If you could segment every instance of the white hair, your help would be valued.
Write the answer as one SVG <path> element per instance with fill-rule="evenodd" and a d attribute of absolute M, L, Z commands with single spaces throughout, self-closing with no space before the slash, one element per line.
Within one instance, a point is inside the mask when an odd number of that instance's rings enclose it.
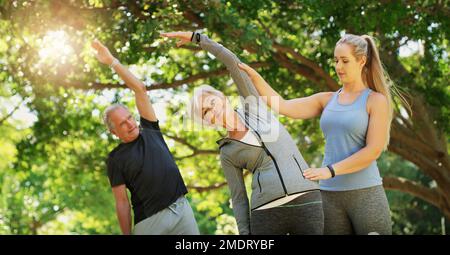
<path fill-rule="evenodd" d="M 128 111 L 129 111 L 127 107 L 121 104 L 114 104 L 109 106 L 104 110 L 103 117 L 104 124 L 105 124 L 111 132 L 112 129 L 113 131 L 115 127 L 110 118 L 110 113 L 111 113 L 117 109 L 120 108 L 122 108 Z"/>
<path fill-rule="evenodd" d="M 223 98 L 225 98 L 224 94 L 220 91 L 208 85 L 202 85 L 194 89 L 193 97 L 192 98 L 190 102 L 188 114 L 190 118 L 194 120 L 195 122 L 203 124 L 209 126 L 215 126 L 215 125 L 203 119 L 202 114 L 202 106 L 203 104 L 202 97 L 204 94 L 208 94 L 217 96 Z"/>

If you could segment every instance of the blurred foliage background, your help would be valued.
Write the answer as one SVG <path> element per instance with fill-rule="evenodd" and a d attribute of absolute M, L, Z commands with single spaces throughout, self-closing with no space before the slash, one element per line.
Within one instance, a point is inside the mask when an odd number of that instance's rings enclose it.
<path fill-rule="evenodd" d="M 230 204 L 230 197 L 219 162 L 216 142 L 225 132 L 218 130 L 193 131 L 185 120 L 187 101 L 196 85 L 209 84 L 232 96 L 238 95 L 224 66 L 192 43 L 177 49 L 173 42 L 161 39 L 159 33 L 165 31 L 202 31 L 232 50 L 245 62 L 255 67 L 278 92 L 287 98 L 307 96 L 322 91 L 336 91 L 339 87 L 332 62 L 335 43 L 344 33 L 367 34 L 376 37 L 382 60 L 393 79 L 412 105 L 412 116 L 398 102 L 389 148 L 378 161 L 391 208 L 394 234 L 447 234 L 449 230 L 450 210 L 449 105 L 450 101 L 448 52 L 449 48 L 450 9 L 447 1 L 430 0 L 408 1 L 344 1 L 307 0 L 299 1 L 238 0 L 234 1 L 210 0 L 177 1 L 71 0 L 10 1 L 0 0 L 0 234 L 120 234 L 113 198 L 107 178 L 104 161 L 109 151 L 119 143 L 102 126 L 101 115 L 104 108 L 114 102 L 121 102 L 135 109 L 132 93 L 110 69 L 97 63 L 89 44 L 95 37 L 101 41 L 148 86 L 149 95 L 156 108 L 164 134 L 189 189 L 189 198 L 202 234 L 236 234 L 237 230 Z M 295 121 L 280 117 L 296 141 L 300 150 L 311 166 L 319 166 L 323 156 L 324 141 L 317 120 Z"/>

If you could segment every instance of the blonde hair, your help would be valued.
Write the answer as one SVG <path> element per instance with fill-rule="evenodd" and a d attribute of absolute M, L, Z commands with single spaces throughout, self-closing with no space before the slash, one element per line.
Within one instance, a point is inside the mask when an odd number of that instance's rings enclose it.
<path fill-rule="evenodd" d="M 366 62 L 363 68 L 363 82 L 371 89 L 384 95 L 388 99 L 389 119 L 387 134 L 387 138 L 384 149 L 386 149 L 389 143 L 390 137 L 391 122 L 392 122 L 394 110 L 394 106 L 393 97 L 398 97 L 403 105 L 411 112 L 410 106 L 404 97 L 396 87 L 394 83 L 390 78 L 388 74 L 384 68 L 380 59 L 378 50 L 374 42 L 374 38 L 368 35 L 361 35 L 361 36 L 350 34 L 345 34 L 336 44 L 336 46 L 340 44 L 346 44 L 353 47 L 353 54 L 357 60 L 364 56 L 366 57 Z"/>
<path fill-rule="evenodd" d="M 203 119 L 202 114 L 202 106 L 203 104 L 202 97 L 206 94 L 214 95 L 223 98 L 225 98 L 224 94 L 220 91 L 208 85 L 202 85 L 198 87 L 194 89 L 194 91 L 193 96 L 189 104 L 188 109 L 188 116 L 192 119 L 198 123 L 213 127 L 216 126 L 211 123 Z"/>

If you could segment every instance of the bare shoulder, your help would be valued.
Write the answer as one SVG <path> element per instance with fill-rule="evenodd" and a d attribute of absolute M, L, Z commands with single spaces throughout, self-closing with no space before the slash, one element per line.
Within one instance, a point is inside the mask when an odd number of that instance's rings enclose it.
<path fill-rule="evenodd" d="M 335 92 L 320 92 L 316 94 L 315 95 L 319 101 L 323 109 L 326 106 L 332 97 L 334 93 Z"/>
<path fill-rule="evenodd" d="M 381 93 L 373 91 L 369 94 L 369 95 L 367 103 L 367 109 L 369 112 L 373 109 L 387 109 L 388 105 L 388 100 L 386 96 Z"/>
<path fill-rule="evenodd" d="M 379 106 L 386 105 L 388 104 L 388 100 L 386 96 L 381 93 L 373 91 L 369 94 L 368 103 L 369 103 L 374 106 Z"/>

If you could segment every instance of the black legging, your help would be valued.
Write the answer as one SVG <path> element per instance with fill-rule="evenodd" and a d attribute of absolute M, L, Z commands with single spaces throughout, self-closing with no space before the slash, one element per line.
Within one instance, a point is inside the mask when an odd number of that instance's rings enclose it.
<path fill-rule="evenodd" d="M 293 200 L 285 204 L 271 208 L 252 211 L 250 223 L 251 227 L 250 231 L 252 235 L 283 235 L 287 234 L 294 235 L 322 235 L 324 227 L 324 218 L 322 206 L 322 201 L 320 191 L 313 191 L 300 196 Z"/>

